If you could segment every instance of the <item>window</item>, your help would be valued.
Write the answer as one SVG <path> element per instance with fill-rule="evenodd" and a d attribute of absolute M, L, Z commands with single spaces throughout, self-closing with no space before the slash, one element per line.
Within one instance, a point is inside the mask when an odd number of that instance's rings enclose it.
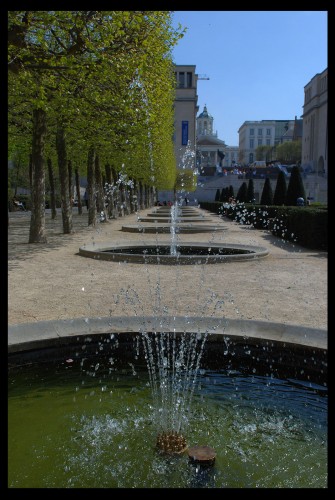
<path fill-rule="evenodd" d="M 190 87 L 188 88 L 192 87 L 192 72 L 187 72 L 187 87 Z"/>
<path fill-rule="evenodd" d="M 187 145 L 188 143 L 188 121 L 182 121 L 182 145 Z"/>
<path fill-rule="evenodd" d="M 258 139 L 258 146 L 261 146 L 262 144 L 262 139 Z"/>
<path fill-rule="evenodd" d="M 260 127 L 258 130 L 258 136 L 262 136 L 262 130 Z"/>
<path fill-rule="evenodd" d="M 269 128 L 267 129 L 266 130 L 266 134 L 267 136 L 271 136 L 271 129 Z"/>
<path fill-rule="evenodd" d="M 271 142 L 270 139 L 266 139 L 266 145 L 268 146 L 272 145 L 269 143 Z"/>
<path fill-rule="evenodd" d="M 180 72 L 179 75 L 179 87 L 184 87 L 185 85 L 185 74 L 184 72 Z"/>
<path fill-rule="evenodd" d="M 250 130 L 250 136 L 253 136 L 254 134 L 254 130 L 252 127 Z"/>
<path fill-rule="evenodd" d="M 254 139 L 250 139 L 250 148 L 254 148 Z"/>

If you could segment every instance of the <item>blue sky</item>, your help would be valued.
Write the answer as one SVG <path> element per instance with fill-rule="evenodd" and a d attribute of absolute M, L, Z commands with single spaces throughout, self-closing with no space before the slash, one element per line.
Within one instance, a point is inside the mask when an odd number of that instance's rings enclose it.
<path fill-rule="evenodd" d="M 203 111 L 204 104 L 214 119 L 214 131 L 218 131 L 218 138 L 225 141 L 227 145 L 238 146 L 238 130 L 243 123 L 248 120 L 279 119 L 277 120 L 300 118 L 303 112 L 304 96 L 304 86 L 318 73 L 322 72 L 328 65 L 328 11 L 173 11 L 173 24 L 187 27 L 187 31 L 173 51 L 174 64 L 187 64 L 196 65 L 196 74 L 208 76 L 210 80 L 198 80 L 198 97 L 199 113 Z"/>

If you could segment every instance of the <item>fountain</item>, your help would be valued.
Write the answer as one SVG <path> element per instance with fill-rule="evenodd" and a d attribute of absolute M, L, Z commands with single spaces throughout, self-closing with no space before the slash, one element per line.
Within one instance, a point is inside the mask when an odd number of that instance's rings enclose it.
<path fill-rule="evenodd" d="M 210 292 L 205 302 L 199 302 L 199 316 L 178 317 L 177 310 L 169 311 L 158 280 L 147 294 L 152 304 L 152 315 L 144 316 L 141 297 L 147 292 L 124 287 L 114 302 L 124 301 L 126 314 L 121 317 L 114 316 L 111 296 L 111 311 L 108 317 L 9 326 L 9 418 L 8 441 L 9 487 L 122 488 L 235 488 L 327 487 L 327 346 L 325 332 L 309 328 L 231 318 L 228 307 L 236 307 L 229 298 Z M 207 264 L 250 260 L 268 256 L 268 250 L 262 247 L 209 242 L 206 246 L 197 242 L 182 244 L 177 239 L 177 209 L 169 217 L 171 241 L 167 244 L 89 244 L 80 248 L 79 255 L 96 259 L 143 264 L 144 272 L 149 264 L 175 264 L 177 284 L 181 264 L 193 264 L 206 269 Z"/>
<path fill-rule="evenodd" d="M 118 488 L 288 488 L 327 488 L 327 424 L 326 351 L 313 346 L 309 339 L 321 334 L 312 329 L 298 328 L 286 329 L 285 342 L 270 339 L 279 337 L 277 330 L 283 326 L 265 323 L 221 321 L 213 317 L 194 318 L 142 317 L 127 317 L 44 323 L 39 329 L 49 332 L 49 340 L 37 340 L 33 325 L 18 325 L 28 339 L 35 336 L 35 340 L 9 349 L 8 448 L 9 487 Z M 189 359 L 193 352 L 189 347 L 194 342 L 199 356 Z M 243 332 L 247 327 L 251 333 L 247 338 Z"/>
<path fill-rule="evenodd" d="M 180 207 L 176 201 L 171 207 L 157 207 L 145 217 L 139 215 L 137 219 L 137 224 L 127 224 L 122 226 L 122 231 L 149 233 L 171 233 L 173 230 L 175 234 L 184 233 L 195 233 L 224 231 L 227 227 L 218 224 L 210 218 L 199 213 L 198 209 L 194 207 Z"/>
<path fill-rule="evenodd" d="M 169 210 L 170 214 L 166 220 L 169 221 L 169 230 L 171 237 L 169 242 L 165 243 L 123 243 L 115 244 L 110 242 L 87 244 L 79 248 L 79 255 L 95 259 L 103 260 L 149 264 L 182 264 L 212 264 L 233 261 L 241 261 L 266 257 L 269 252 L 265 247 L 248 245 L 210 242 L 205 244 L 197 242 L 178 243 L 177 236 L 180 231 L 180 226 L 178 223 L 182 218 L 179 213 L 180 208 L 176 202 Z M 204 216 L 198 216 L 198 220 L 204 220 Z M 211 231 L 215 232 L 216 228 L 211 227 Z M 145 220 L 145 218 L 139 218 L 139 220 Z M 193 216 L 191 220 L 196 220 Z"/>

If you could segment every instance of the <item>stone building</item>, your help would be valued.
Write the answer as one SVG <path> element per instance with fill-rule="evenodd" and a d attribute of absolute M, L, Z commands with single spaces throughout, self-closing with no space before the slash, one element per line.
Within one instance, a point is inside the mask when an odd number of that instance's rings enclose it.
<path fill-rule="evenodd" d="M 194 168 L 195 166 L 196 129 L 196 117 L 198 110 L 197 82 L 198 76 L 195 72 L 195 65 L 175 65 L 176 91 L 174 107 L 174 140 L 175 154 L 177 167 L 182 164 L 183 158 L 187 149 L 191 150 L 194 154 Z"/>
<path fill-rule="evenodd" d="M 243 165 L 248 165 L 256 161 L 256 149 L 260 146 L 273 146 L 273 155 L 269 154 L 265 161 L 271 161 L 275 160 L 275 146 L 289 140 L 292 140 L 294 131 L 295 121 L 293 120 L 263 120 L 259 121 L 245 121 L 239 129 L 239 162 Z"/>
<path fill-rule="evenodd" d="M 328 69 L 326 68 L 322 73 L 316 74 L 304 88 L 303 125 L 302 152 L 302 159 L 301 164 L 305 171 L 322 175 L 327 175 L 328 171 L 328 121 L 327 117 L 328 103 Z"/>

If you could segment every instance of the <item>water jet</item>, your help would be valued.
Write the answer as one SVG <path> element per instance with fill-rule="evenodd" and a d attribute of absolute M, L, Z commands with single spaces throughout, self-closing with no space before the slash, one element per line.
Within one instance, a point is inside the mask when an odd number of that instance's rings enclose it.
<path fill-rule="evenodd" d="M 154 318 L 110 318 L 43 323 L 38 329 L 49 333 L 49 339 L 41 339 L 31 324 L 10 326 L 9 367 L 9 487 L 30 487 L 33 476 L 36 487 L 108 487 L 115 488 L 196 487 L 198 474 L 194 467 L 206 467 L 204 451 L 210 451 L 208 466 L 213 467 L 209 482 L 205 471 L 202 477 L 203 487 L 327 487 L 327 370 L 326 339 L 324 332 L 306 328 L 262 322 L 234 321 L 215 318 L 161 318 L 161 331 L 148 332 Z M 177 449 L 164 448 L 155 451 L 157 440 L 165 438 L 160 423 L 172 421 L 164 412 L 171 406 L 171 394 L 164 383 L 160 388 L 159 397 L 167 396 L 167 405 L 150 397 L 149 389 L 153 374 L 146 368 L 146 344 L 141 336 L 147 333 L 155 346 L 162 346 L 161 332 L 170 339 L 170 348 L 162 349 L 161 379 L 167 384 L 186 370 L 185 365 L 178 371 L 178 361 L 169 370 L 164 360 L 168 353 L 177 353 L 187 339 L 202 342 L 207 336 L 198 370 L 195 364 L 188 374 L 192 381 L 187 391 L 173 394 L 182 406 L 181 434 L 186 439 L 179 442 Z M 182 398 L 193 394 L 192 409 Z M 269 463 L 275 464 L 270 473 Z"/>

